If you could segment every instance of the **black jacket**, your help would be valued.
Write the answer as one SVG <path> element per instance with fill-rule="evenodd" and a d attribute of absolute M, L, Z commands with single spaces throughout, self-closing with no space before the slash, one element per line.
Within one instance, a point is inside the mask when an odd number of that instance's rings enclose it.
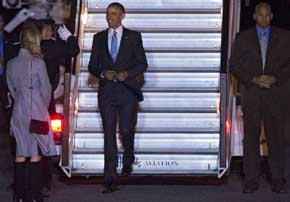
<path fill-rule="evenodd" d="M 66 67 L 65 63 L 67 59 L 70 59 L 71 57 L 75 57 L 80 51 L 77 41 L 77 39 L 73 36 L 72 36 L 68 38 L 67 42 L 64 41 L 59 38 L 55 40 L 49 39 L 51 40 L 42 40 L 41 43 L 41 50 L 44 58 L 43 58 L 47 67 L 47 70 L 51 85 L 52 85 L 52 90 L 55 90 L 57 86 L 59 81 L 60 73 L 59 66 L 62 65 Z"/>

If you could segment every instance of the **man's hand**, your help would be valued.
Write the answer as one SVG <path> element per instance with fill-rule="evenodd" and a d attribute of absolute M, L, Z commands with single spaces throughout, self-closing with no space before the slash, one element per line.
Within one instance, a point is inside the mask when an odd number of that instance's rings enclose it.
<path fill-rule="evenodd" d="M 128 78 L 128 72 L 127 71 L 123 71 L 121 73 L 120 71 L 117 75 L 117 79 L 120 81 L 122 81 L 126 80 L 127 76 Z"/>
<path fill-rule="evenodd" d="M 272 84 L 273 85 L 276 81 L 276 78 L 274 76 L 268 75 L 262 75 L 260 76 L 254 77 L 252 81 L 254 83 L 260 87 L 265 88 L 270 88 Z"/>
<path fill-rule="evenodd" d="M 61 25 L 57 30 L 57 32 L 59 36 L 62 40 L 67 41 L 67 40 L 71 35 L 72 37 L 72 34 L 67 28 L 65 25 Z"/>
<path fill-rule="evenodd" d="M 108 70 L 104 72 L 104 75 L 106 79 L 111 81 L 116 79 L 117 77 L 117 73 L 116 72 L 111 70 Z"/>
<path fill-rule="evenodd" d="M 274 84 L 276 82 L 276 78 L 273 76 L 269 75 L 265 75 L 264 79 L 264 83 L 270 86 Z"/>

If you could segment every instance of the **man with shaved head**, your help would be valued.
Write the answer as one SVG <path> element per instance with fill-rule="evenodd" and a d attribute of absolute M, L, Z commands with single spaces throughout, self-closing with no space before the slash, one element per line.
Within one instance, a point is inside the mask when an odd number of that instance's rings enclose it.
<path fill-rule="evenodd" d="M 232 49 L 229 65 L 229 70 L 237 79 L 240 83 L 241 101 L 244 123 L 243 158 L 245 178 L 245 184 L 243 190 L 244 193 L 253 193 L 259 188 L 260 164 L 260 145 L 259 140 L 262 122 L 263 124 L 269 151 L 269 165 L 271 172 L 271 191 L 278 193 L 287 193 L 286 181 L 284 176 L 285 162 L 285 142 L 283 132 L 286 113 L 289 106 L 290 95 L 288 89 L 287 84 L 290 78 L 290 56 L 289 52 L 290 48 L 290 32 L 270 25 L 273 15 L 271 7 L 268 3 L 263 2 L 258 4 L 255 9 L 254 18 L 256 22 L 256 26 L 250 29 L 237 34 Z"/>

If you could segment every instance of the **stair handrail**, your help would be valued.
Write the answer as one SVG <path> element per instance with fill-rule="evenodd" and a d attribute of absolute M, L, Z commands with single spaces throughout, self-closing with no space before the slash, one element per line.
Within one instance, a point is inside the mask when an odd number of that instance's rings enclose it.
<path fill-rule="evenodd" d="M 71 176 L 70 172 L 72 161 L 72 157 L 73 139 L 75 123 L 75 116 L 77 113 L 78 108 L 77 103 L 78 88 L 79 76 L 81 64 L 81 60 L 82 48 L 80 48 L 80 53 L 76 57 L 72 59 L 72 63 L 70 72 L 65 73 L 64 86 L 64 103 L 63 107 L 64 121 L 64 129 L 62 141 L 62 151 L 60 165 L 62 169 L 66 174 L 69 178 Z M 86 11 L 86 1 L 79 0 L 71 2 L 74 4 L 73 13 L 70 18 L 74 20 L 72 24 L 74 24 L 74 32 L 78 40 L 79 47 L 82 47 L 82 41 L 83 27 L 84 23 L 83 20 L 83 16 Z"/>
<path fill-rule="evenodd" d="M 221 95 L 220 107 L 221 117 L 221 131 L 220 140 L 219 165 L 219 178 L 221 178 L 228 170 L 230 166 L 231 156 L 231 134 L 233 119 L 232 113 L 235 106 L 234 105 L 235 87 L 232 82 L 233 80 L 228 70 L 228 63 L 230 55 L 231 48 L 234 38 L 235 34 L 239 31 L 240 23 L 241 0 L 237 0 L 233 1 L 229 0 L 225 0 L 224 3 L 223 29 L 226 28 L 223 31 L 223 35 L 222 54 L 222 60 L 221 82 L 220 80 L 221 85 L 220 89 Z"/>

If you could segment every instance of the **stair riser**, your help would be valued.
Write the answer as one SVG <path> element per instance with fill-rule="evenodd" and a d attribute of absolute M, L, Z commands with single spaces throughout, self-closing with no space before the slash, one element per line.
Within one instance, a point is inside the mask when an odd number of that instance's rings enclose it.
<path fill-rule="evenodd" d="M 215 71 L 219 70 L 220 66 L 220 53 L 181 53 L 175 52 L 177 53 L 147 53 L 146 56 L 148 63 L 149 68 L 148 69 L 149 71 L 158 69 L 159 70 L 172 70 L 179 71 L 183 70 L 192 71 Z M 90 54 L 91 53 L 82 53 L 81 66 L 82 70 L 87 70 Z"/>
<path fill-rule="evenodd" d="M 190 49 L 188 50 L 195 49 L 220 50 L 221 44 L 221 33 L 213 33 L 209 34 L 203 33 L 204 34 L 196 33 L 142 33 L 142 39 L 145 50 L 149 49 L 156 50 L 160 49 L 165 50 L 185 50 Z M 84 44 L 83 48 L 87 50 L 91 50 L 93 38 L 94 33 L 85 33 L 83 39 Z"/>
<path fill-rule="evenodd" d="M 185 89 L 211 89 L 216 92 L 219 88 L 219 73 L 145 73 L 144 78 L 145 76 L 145 82 L 143 87 L 146 88 L 164 88 L 168 89 L 173 88 L 180 88 L 180 90 Z M 84 72 L 80 74 L 80 88 L 88 88 L 88 83 L 89 73 L 84 73 Z M 99 83 L 97 83 L 93 86 L 89 86 L 92 87 L 97 87 Z"/>
<path fill-rule="evenodd" d="M 128 13 L 123 21 L 123 26 L 133 29 L 148 29 L 152 30 L 157 29 L 177 29 L 175 30 L 181 29 L 181 30 L 185 28 L 190 29 L 221 29 L 222 21 L 221 14 L 132 14 Z M 108 26 L 106 20 L 106 14 L 89 14 L 87 19 L 86 28 L 92 29 L 105 30 Z M 163 19 L 166 18 L 166 20 Z"/>
<path fill-rule="evenodd" d="M 211 9 L 222 8 L 223 3 L 222 0 L 196 0 L 192 1 L 186 0 L 164 0 L 160 1 L 154 0 L 142 0 L 142 3 L 139 2 L 135 0 L 119 0 L 118 2 L 122 3 L 125 7 L 127 9 L 158 9 L 162 8 L 167 9 Z M 88 0 L 88 8 L 93 9 L 106 9 L 109 3 L 107 0 Z"/>
<path fill-rule="evenodd" d="M 208 111 L 215 112 L 218 103 L 219 97 L 219 93 L 159 93 L 144 93 L 144 101 L 140 103 L 139 107 L 141 111 L 152 110 L 162 110 L 166 111 L 171 110 L 193 110 Z M 80 111 L 82 108 L 96 110 L 98 109 L 98 100 L 97 96 L 98 96 L 97 92 L 89 92 L 87 93 L 83 92 L 79 94 L 78 104 Z"/>
<path fill-rule="evenodd" d="M 154 155 L 143 155 L 139 154 L 141 155 L 136 155 L 135 163 L 133 169 L 133 174 L 180 174 L 201 173 L 199 174 L 208 173 L 217 173 L 217 155 Z M 85 155 L 77 154 L 73 156 L 73 169 L 80 172 L 82 170 L 85 172 L 92 171 L 97 174 L 102 174 L 104 167 L 104 158 L 102 154 L 98 155 L 94 154 L 94 155 L 85 154 Z M 122 155 L 119 155 L 118 170 L 120 171 L 122 163 Z"/>

